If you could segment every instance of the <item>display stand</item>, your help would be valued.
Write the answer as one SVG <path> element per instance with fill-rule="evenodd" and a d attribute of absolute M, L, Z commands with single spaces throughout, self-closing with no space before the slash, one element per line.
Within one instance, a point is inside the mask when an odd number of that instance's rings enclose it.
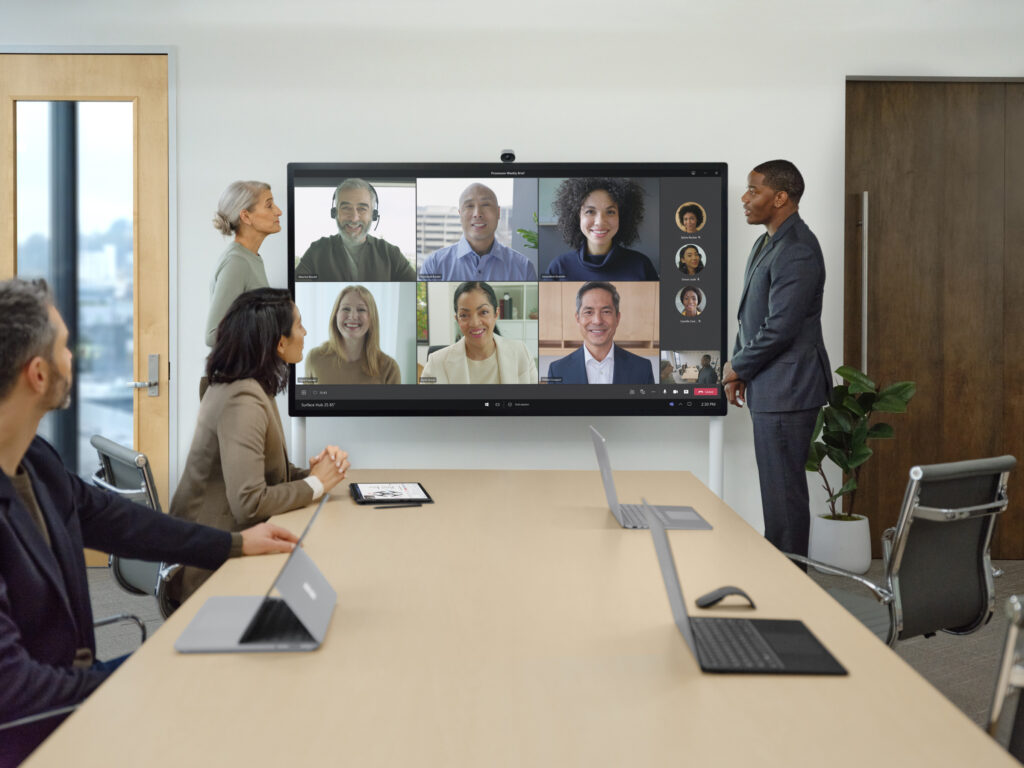
<path fill-rule="evenodd" d="M 715 495 L 722 499 L 724 484 L 724 432 L 725 416 L 720 416 L 710 417 L 709 426 L 709 443 L 708 486 Z"/>
<path fill-rule="evenodd" d="M 724 480 L 724 428 L 725 418 L 721 416 L 710 417 L 709 423 L 708 472 L 708 486 L 715 495 L 722 499 Z M 308 462 L 306 456 L 306 417 L 292 417 L 291 422 L 291 454 L 293 462 L 296 466 L 306 466 Z"/>
<path fill-rule="evenodd" d="M 308 466 L 306 441 L 306 417 L 293 417 L 291 420 L 291 451 L 292 463 L 298 467 L 304 467 Z"/>

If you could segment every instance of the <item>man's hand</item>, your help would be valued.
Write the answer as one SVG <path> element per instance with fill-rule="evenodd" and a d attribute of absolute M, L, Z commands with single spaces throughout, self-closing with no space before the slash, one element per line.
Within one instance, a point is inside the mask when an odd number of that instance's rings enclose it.
<path fill-rule="evenodd" d="M 731 362 L 726 362 L 723 371 L 723 383 L 727 399 L 730 404 L 742 408 L 745 404 L 746 394 L 746 383 L 739 379 L 732 367 Z"/>
<path fill-rule="evenodd" d="M 291 552 L 298 540 L 297 536 L 288 530 L 268 522 L 264 522 L 242 531 L 242 555 L 254 555 Z"/>

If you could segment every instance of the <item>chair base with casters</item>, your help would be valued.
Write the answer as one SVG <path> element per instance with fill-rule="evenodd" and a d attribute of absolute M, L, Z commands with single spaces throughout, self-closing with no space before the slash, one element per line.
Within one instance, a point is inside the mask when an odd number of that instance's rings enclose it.
<path fill-rule="evenodd" d="M 0 723 L 0 732 L 61 716 L 69 714 L 79 706 L 80 702 L 74 704 L 30 714 L 4 723 Z M 140 632 L 140 644 L 145 642 L 147 635 L 147 630 L 144 622 L 137 616 L 133 614 L 122 613 L 94 621 L 93 628 L 106 626 L 125 621 L 132 622 L 137 626 Z"/>
<path fill-rule="evenodd" d="M 149 462 L 145 454 L 133 450 L 99 435 L 95 435 L 89 440 L 98 453 L 100 468 L 92 477 L 93 484 L 106 491 L 155 510 L 162 512 Z M 161 615 L 166 620 L 179 605 L 168 594 L 169 581 L 180 571 L 181 565 L 145 561 L 111 555 L 109 562 L 114 579 L 120 587 L 133 594 L 152 595 L 156 598 Z"/>
<path fill-rule="evenodd" d="M 994 610 L 993 570 L 990 557 L 991 536 L 998 516 L 1007 508 L 1007 481 L 1017 461 L 1012 455 L 985 459 L 912 467 L 896 527 L 887 529 L 882 536 L 884 581 L 878 585 L 859 575 L 798 555 L 786 553 L 790 559 L 816 568 L 828 574 L 847 578 L 863 586 L 873 597 L 836 589 L 827 591 L 889 646 L 915 636 L 929 637 L 940 631 L 955 634 L 969 634 L 988 623 Z"/>

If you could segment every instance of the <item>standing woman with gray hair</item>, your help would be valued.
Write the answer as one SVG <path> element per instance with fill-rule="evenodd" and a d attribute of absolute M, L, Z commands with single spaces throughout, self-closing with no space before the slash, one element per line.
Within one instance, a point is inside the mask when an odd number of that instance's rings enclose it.
<path fill-rule="evenodd" d="M 280 218 L 282 211 L 275 205 L 269 184 L 257 181 L 234 181 L 221 195 L 213 224 L 216 229 L 226 236 L 234 235 L 234 239 L 222 255 L 211 283 L 210 302 L 205 339 L 207 346 L 214 347 L 218 325 L 235 299 L 243 293 L 258 288 L 269 287 L 262 258 L 257 252 L 266 236 L 281 231 Z"/>

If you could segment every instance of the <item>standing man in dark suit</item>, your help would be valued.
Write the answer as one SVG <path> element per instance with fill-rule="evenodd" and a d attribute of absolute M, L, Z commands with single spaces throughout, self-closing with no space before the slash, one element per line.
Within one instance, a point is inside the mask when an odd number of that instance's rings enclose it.
<path fill-rule="evenodd" d="M 583 283 L 577 293 L 575 316 L 584 344 L 572 353 L 551 363 L 547 375 L 548 383 L 579 384 L 654 384 L 653 367 L 649 361 L 614 344 L 614 336 L 620 320 L 620 296 L 613 284 L 601 281 Z"/>
<path fill-rule="evenodd" d="M 805 186 L 799 170 L 789 161 L 773 159 L 752 169 L 742 201 L 747 223 L 765 226 L 766 232 L 755 243 L 748 260 L 738 312 L 739 327 L 731 362 L 725 365 L 723 381 L 729 402 L 740 407 L 749 402 L 761 491 L 766 538 L 783 551 L 807 556 L 810 517 L 805 465 L 818 409 L 826 402 L 831 386 L 831 369 L 822 336 L 821 317 L 825 273 L 823 256 L 817 239 L 798 214 L 798 204 Z"/>

